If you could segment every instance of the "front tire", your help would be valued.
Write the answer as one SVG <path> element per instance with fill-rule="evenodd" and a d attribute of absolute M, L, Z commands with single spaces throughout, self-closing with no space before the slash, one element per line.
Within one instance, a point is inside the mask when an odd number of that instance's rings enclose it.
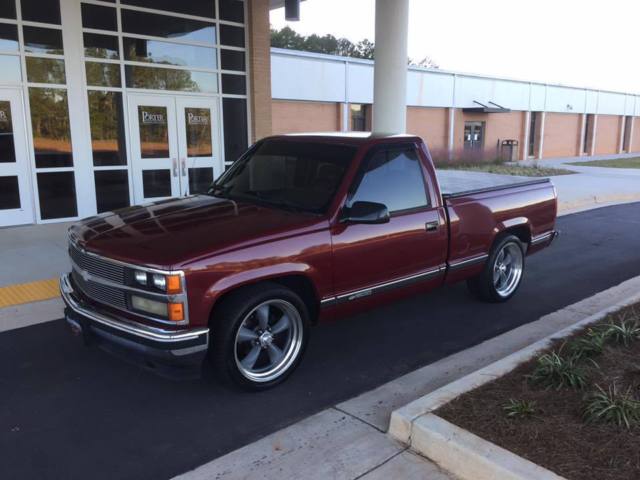
<path fill-rule="evenodd" d="M 524 272 L 525 262 L 525 249 L 519 238 L 514 235 L 508 234 L 498 239 L 495 243 L 488 258 L 483 270 L 478 276 L 471 279 L 467 282 L 470 291 L 481 300 L 494 303 L 506 302 L 515 294 L 521 283 Z"/>
<path fill-rule="evenodd" d="M 309 335 L 309 316 L 307 306 L 294 291 L 276 284 L 269 283 L 246 287 L 230 294 L 214 312 L 213 337 L 210 348 L 210 358 L 219 377 L 226 383 L 231 383 L 250 390 L 263 390 L 274 386 L 285 380 L 299 364 L 307 344 Z"/>

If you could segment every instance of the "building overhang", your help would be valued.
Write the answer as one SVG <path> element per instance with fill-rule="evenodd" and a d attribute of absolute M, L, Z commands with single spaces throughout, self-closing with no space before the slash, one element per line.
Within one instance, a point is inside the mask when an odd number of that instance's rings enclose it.
<path fill-rule="evenodd" d="M 491 106 L 483 104 L 477 101 L 472 102 L 477 104 L 477 107 L 466 107 L 462 109 L 464 113 L 482 113 L 486 114 L 491 113 L 506 113 L 511 112 L 511 109 L 504 107 L 493 102 L 488 102 Z"/>

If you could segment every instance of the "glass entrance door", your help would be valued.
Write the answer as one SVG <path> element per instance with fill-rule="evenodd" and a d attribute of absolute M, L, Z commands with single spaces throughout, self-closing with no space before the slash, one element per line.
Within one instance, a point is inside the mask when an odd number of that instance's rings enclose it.
<path fill-rule="evenodd" d="M 4 226 L 30 223 L 34 221 L 32 198 L 30 192 L 30 188 L 27 147 L 26 146 L 25 123 L 21 91 L 12 89 L 0 89 L 0 227 Z"/>
<path fill-rule="evenodd" d="M 483 146 L 484 136 L 484 122 L 465 122 L 464 131 L 464 150 L 470 150 L 477 151 L 482 150 Z"/>
<path fill-rule="evenodd" d="M 131 133 L 132 168 L 135 204 L 161 199 L 204 192 L 214 179 L 222 173 L 223 167 L 221 152 L 218 105 L 216 99 L 203 97 L 180 97 L 138 94 L 129 96 L 129 117 Z"/>

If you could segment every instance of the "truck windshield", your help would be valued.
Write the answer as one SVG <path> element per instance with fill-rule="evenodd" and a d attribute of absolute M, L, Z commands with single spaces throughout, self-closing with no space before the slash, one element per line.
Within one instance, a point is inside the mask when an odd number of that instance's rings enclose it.
<path fill-rule="evenodd" d="M 209 190 L 210 195 L 263 204 L 281 208 L 316 213 L 324 213 L 341 183 L 344 174 L 356 152 L 356 147 L 324 143 L 276 140 L 266 140 L 242 157 L 222 176 L 212 186 Z"/>

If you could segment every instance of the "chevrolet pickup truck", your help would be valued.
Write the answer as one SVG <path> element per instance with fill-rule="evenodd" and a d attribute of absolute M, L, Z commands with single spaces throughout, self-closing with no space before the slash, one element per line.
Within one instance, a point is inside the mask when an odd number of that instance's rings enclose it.
<path fill-rule="evenodd" d="M 88 218 L 69 228 L 69 253 L 73 270 L 59 279 L 69 325 L 88 341 L 165 373 L 176 374 L 199 371 L 207 364 L 227 382 L 258 391 L 283 381 L 300 363 L 312 327 L 322 320 L 344 316 L 408 295 L 466 280 L 472 293 L 485 302 L 504 302 L 515 294 L 523 278 L 526 257 L 548 246 L 556 236 L 557 195 L 548 178 L 496 184 L 480 184 L 465 190 L 447 184 L 442 192 L 428 149 L 420 137 L 346 134 L 304 134 L 268 137 L 256 143 L 202 194 L 154 202 Z"/>

